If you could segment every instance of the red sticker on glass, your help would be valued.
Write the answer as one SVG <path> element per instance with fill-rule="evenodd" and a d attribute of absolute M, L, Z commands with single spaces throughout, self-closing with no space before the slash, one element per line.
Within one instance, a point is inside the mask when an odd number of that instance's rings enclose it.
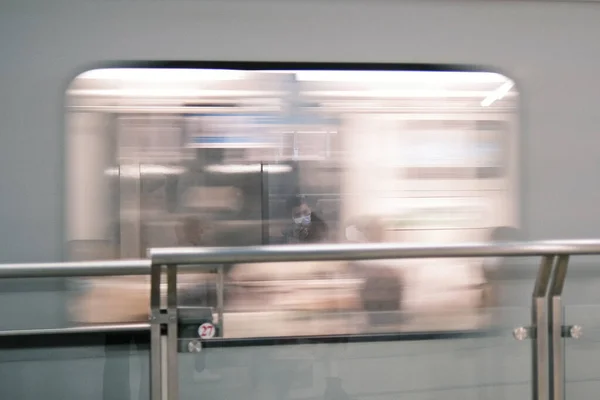
<path fill-rule="evenodd" d="M 215 336 L 216 330 L 214 325 L 210 323 L 206 322 L 199 326 L 198 330 L 198 334 L 200 338 L 211 338 Z"/>

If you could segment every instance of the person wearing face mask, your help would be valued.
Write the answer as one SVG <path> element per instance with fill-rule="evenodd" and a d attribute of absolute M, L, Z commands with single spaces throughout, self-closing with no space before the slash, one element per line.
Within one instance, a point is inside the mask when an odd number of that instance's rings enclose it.
<path fill-rule="evenodd" d="M 317 243 L 327 240 L 328 230 L 326 223 L 315 213 L 309 207 L 304 196 L 293 196 L 288 199 L 286 209 L 289 213 L 292 219 L 292 223 L 283 231 L 284 243 L 288 244 L 301 243 Z"/>

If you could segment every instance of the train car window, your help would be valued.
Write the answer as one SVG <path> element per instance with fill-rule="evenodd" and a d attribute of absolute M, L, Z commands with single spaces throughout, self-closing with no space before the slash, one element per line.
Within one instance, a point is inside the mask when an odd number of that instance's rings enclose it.
<path fill-rule="evenodd" d="M 232 69 L 174 68 L 113 68 L 92 70 L 79 75 L 67 89 L 68 243 L 71 259 L 144 258 L 148 247 L 181 246 L 238 246 L 276 244 L 362 242 L 447 243 L 493 240 L 496 228 L 518 228 L 518 94 L 510 78 L 491 72 L 423 70 L 356 70 L 328 70 L 317 65 L 302 68 L 243 70 L 237 65 Z M 422 310 L 441 304 L 469 304 L 472 310 L 480 310 L 478 290 L 485 285 L 481 261 L 427 261 L 417 274 L 410 275 L 415 262 L 383 262 L 366 269 L 367 263 L 307 263 L 283 269 L 270 265 L 232 265 L 227 271 L 227 309 L 244 328 L 227 329 L 232 336 L 264 335 L 245 326 L 242 314 L 259 310 L 286 311 L 397 312 L 411 308 Z M 327 332 L 345 332 L 364 323 L 355 319 L 327 328 Z M 378 299 L 372 286 L 382 282 L 394 295 Z M 315 282 L 325 279 L 332 280 L 326 295 Z M 386 319 L 368 317 L 364 322 L 372 328 Z M 417 285 L 415 293 L 400 288 Z M 450 288 L 463 288 L 455 295 Z"/>

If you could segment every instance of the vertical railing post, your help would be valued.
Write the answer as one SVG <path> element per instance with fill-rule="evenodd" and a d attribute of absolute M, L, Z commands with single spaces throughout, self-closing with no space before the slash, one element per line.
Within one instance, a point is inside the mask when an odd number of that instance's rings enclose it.
<path fill-rule="evenodd" d="M 224 337 L 224 302 L 225 280 L 225 265 L 220 265 L 218 269 L 217 292 L 217 306 L 218 324 L 219 330 L 218 334 L 222 337 Z"/>
<path fill-rule="evenodd" d="M 162 375 L 162 332 L 161 293 L 161 285 L 162 265 L 152 262 L 151 267 L 150 294 L 150 377 L 150 386 L 151 400 L 162 400 Z"/>
<path fill-rule="evenodd" d="M 542 259 L 538 272 L 534 287 L 532 298 L 532 314 L 531 318 L 532 328 L 532 377 L 533 381 L 532 390 L 532 400 L 550 400 L 549 353 L 549 329 L 548 300 L 547 295 L 549 283 L 553 269 L 554 256 L 550 255 L 545 255 Z"/>
<path fill-rule="evenodd" d="M 177 265 L 167 265 L 167 329 L 167 343 L 166 347 L 167 365 L 167 400 L 178 400 L 178 324 L 177 293 Z"/>
<path fill-rule="evenodd" d="M 550 391 L 551 400 L 564 400 L 565 367 L 563 329 L 563 312 L 562 295 L 568 267 L 569 256 L 563 255 L 558 258 L 550 286 L 550 310 L 549 314 L 550 334 L 550 361 L 549 366 L 550 370 L 549 375 L 551 380 Z"/>
<path fill-rule="evenodd" d="M 177 291 L 177 265 L 166 265 L 167 290 L 166 295 L 166 305 L 161 304 L 161 280 L 165 266 L 152 261 L 151 268 L 150 303 L 150 329 L 151 333 L 150 350 L 150 378 L 151 400 L 178 400 L 178 326 Z M 163 346 L 164 340 L 167 346 Z M 166 311 L 162 308 L 166 306 Z"/>

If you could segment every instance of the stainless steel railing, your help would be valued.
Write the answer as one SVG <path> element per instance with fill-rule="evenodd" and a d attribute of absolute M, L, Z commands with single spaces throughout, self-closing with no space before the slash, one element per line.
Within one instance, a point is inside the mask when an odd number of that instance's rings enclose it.
<path fill-rule="evenodd" d="M 0 278 L 69 277 L 148 275 L 152 264 L 178 264 L 183 268 L 192 264 L 225 263 L 229 264 L 239 262 L 249 263 L 254 262 L 313 261 L 408 258 L 501 257 L 521 257 L 550 255 L 600 255 L 600 240 L 569 240 L 560 241 L 510 242 L 498 244 L 473 244 L 426 246 L 388 244 L 346 245 L 348 244 L 281 246 L 191 248 L 158 248 L 148 250 L 149 259 L 133 260 L 50 263 L 0 264 Z"/>
<path fill-rule="evenodd" d="M 519 257 L 553 255 L 587 255 L 600 254 L 600 240 L 572 240 L 562 241 L 511 242 L 492 244 L 462 244 L 458 245 L 422 246 L 393 244 L 365 244 L 359 245 L 349 244 L 281 246 L 272 246 L 212 248 L 166 248 L 150 249 L 149 254 L 153 264 L 177 264 L 181 266 L 193 264 L 211 264 L 242 262 L 246 263 L 259 262 L 322 261 L 343 260 L 417 258 L 455 258 L 478 257 Z"/>
<path fill-rule="evenodd" d="M 562 303 L 562 292 L 566 276 L 569 258 L 578 255 L 600 255 L 600 240 L 573 240 L 567 241 L 513 242 L 508 243 L 429 246 L 412 246 L 391 244 L 270 246 L 228 248 L 173 248 L 151 249 L 147 260 L 65 263 L 13 264 L 0 266 L 0 278 L 113 276 L 118 275 L 151 275 L 150 299 L 150 324 L 118 324 L 78 328 L 1 332 L 0 336 L 24 335 L 33 333 L 46 334 L 108 332 L 151 329 L 151 400 L 163 400 L 162 378 L 166 376 L 166 393 L 168 400 L 178 400 L 177 348 L 178 330 L 177 273 L 179 269 L 200 268 L 204 265 L 246 263 L 421 258 L 542 257 L 532 295 L 532 312 L 530 325 L 515 329 L 515 337 L 520 340 L 530 339 L 532 344 L 532 400 L 564 400 L 564 347 L 563 338 L 581 330 L 563 326 Z M 221 267 L 217 306 L 221 328 L 223 319 L 223 276 Z M 166 273 L 167 279 L 167 295 L 166 308 L 161 308 L 160 295 L 161 276 Z M 166 352 L 163 352 L 163 339 L 166 339 Z"/>
<path fill-rule="evenodd" d="M 149 275 L 152 261 L 148 259 L 146 260 L 130 260 L 78 262 L 50 263 L 5 264 L 0 264 L 0 278 L 40 278 L 63 277 L 89 277 L 110 276 Z"/>

